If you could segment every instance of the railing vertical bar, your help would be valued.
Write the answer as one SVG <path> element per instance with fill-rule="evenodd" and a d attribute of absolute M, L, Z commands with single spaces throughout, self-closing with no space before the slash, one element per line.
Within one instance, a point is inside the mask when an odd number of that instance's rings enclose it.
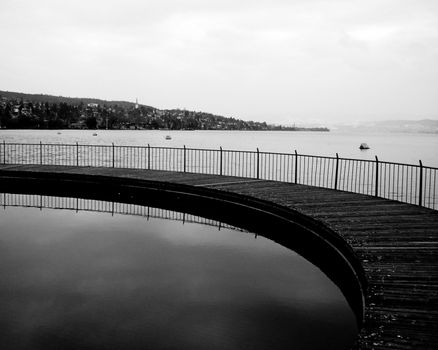
<path fill-rule="evenodd" d="M 434 173 L 433 190 L 432 195 L 433 193 L 433 204 L 432 209 L 435 209 L 436 197 L 436 192 L 437 194 L 436 190 L 437 178 L 437 172 L 438 172 L 435 168 Z"/>
<path fill-rule="evenodd" d="M 132 154 L 131 147 L 129 146 L 125 146 L 126 156 L 126 168 L 131 168 L 132 160 Z"/>
<path fill-rule="evenodd" d="M 184 145 L 184 149 L 183 160 L 183 171 L 186 172 L 186 145 Z"/>
<path fill-rule="evenodd" d="M 377 156 L 375 156 L 375 175 L 375 196 L 378 197 L 379 181 L 379 161 Z"/>
<path fill-rule="evenodd" d="M 319 167 L 320 165 L 319 172 L 319 177 L 318 182 L 319 186 L 324 187 L 325 184 L 324 183 L 326 168 L 325 170 L 326 163 L 325 158 L 323 158 L 320 160 Z"/>
<path fill-rule="evenodd" d="M 285 157 L 285 163 L 286 161 L 285 170 L 285 181 L 287 182 L 291 182 L 290 176 L 290 155 L 287 154 Z"/>
<path fill-rule="evenodd" d="M 268 164 L 267 168 L 268 172 L 267 171 L 266 179 L 270 180 L 271 179 L 270 175 L 271 177 L 271 168 L 272 170 L 271 164 L 272 160 L 271 155 L 270 153 L 266 153 L 265 156 L 266 158 L 267 156 L 268 160 L 266 164 Z"/>
<path fill-rule="evenodd" d="M 328 159 L 324 158 L 323 161 L 323 172 L 322 170 L 323 175 L 322 180 L 320 180 L 321 185 L 322 183 L 322 187 L 328 188 L 328 180 L 330 172 L 330 164 L 328 163 Z"/>
<path fill-rule="evenodd" d="M 430 206 L 431 200 L 430 202 L 431 196 L 431 191 L 430 193 L 431 185 L 431 177 L 432 173 L 431 169 L 425 169 L 425 186 L 424 191 L 425 189 L 424 202 L 424 206 L 426 207 Z"/>
<path fill-rule="evenodd" d="M 422 206 L 423 188 L 423 165 L 421 160 L 419 160 L 420 168 L 419 177 L 419 194 L 418 205 L 421 206 Z"/>
<path fill-rule="evenodd" d="M 313 157 L 309 156 L 307 156 L 306 155 L 305 160 L 307 163 L 306 172 L 305 174 L 306 180 L 305 184 L 308 185 L 312 185 L 313 183 L 314 172 L 313 171 Z"/>
<path fill-rule="evenodd" d="M 315 178 L 314 182 L 315 186 L 318 186 L 319 184 L 319 172 L 321 168 L 321 159 L 320 159 L 313 157 L 312 159 L 316 160 L 315 161 L 315 168 L 314 175 L 315 173 L 314 180 Z"/>
<path fill-rule="evenodd" d="M 346 159 L 347 169 L 347 174 L 345 179 L 346 187 L 347 191 L 350 190 L 349 186 L 351 187 L 350 171 L 351 169 L 351 161 L 347 160 Z"/>
<path fill-rule="evenodd" d="M 338 188 L 340 188 L 341 181 L 342 179 L 342 190 L 345 190 L 345 186 L 346 180 L 345 182 L 346 177 L 347 165 L 348 164 L 344 158 L 341 162 L 342 163 L 345 165 L 340 169 L 344 170 L 342 172 L 342 178 L 339 179 L 339 183 Z"/>
<path fill-rule="evenodd" d="M 361 167 L 361 163 L 360 161 L 356 161 L 355 163 L 354 161 L 355 167 L 355 175 L 353 179 L 354 183 L 354 192 L 358 192 L 360 180 Z"/>
<path fill-rule="evenodd" d="M 310 170 L 310 172 L 308 170 L 308 177 L 310 173 L 310 180 L 309 183 L 311 186 L 314 182 L 314 178 L 316 179 L 315 175 L 314 166 L 314 159 L 315 158 L 312 157 L 308 158 L 308 159 Z"/>
<path fill-rule="evenodd" d="M 200 173 L 202 173 L 203 159 L 203 154 L 202 150 L 197 150 L 197 167 L 195 172 Z"/>
<path fill-rule="evenodd" d="M 326 174 L 327 170 L 326 167 L 327 165 L 326 158 L 323 158 L 322 161 L 321 169 L 319 179 L 319 183 L 321 187 L 326 187 L 326 178 L 327 178 Z M 322 173 L 322 177 L 321 175 Z"/>
<path fill-rule="evenodd" d="M 312 158 L 315 160 L 315 169 L 314 174 L 315 172 L 314 180 L 315 178 L 314 182 L 315 186 L 318 186 L 319 184 L 319 172 L 321 168 L 321 159 L 319 159 L 315 157 Z"/>
<path fill-rule="evenodd" d="M 244 158 L 244 153 L 240 151 L 233 151 L 234 157 L 234 167 L 235 171 L 234 176 L 243 177 L 244 177 L 244 173 L 245 167 L 244 162 L 245 156 Z"/>
<path fill-rule="evenodd" d="M 429 169 L 429 174 L 428 179 L 429 177 L 428 194 L 428 200 L 427 205 L 424 206 L 434 209 L 435 208 L 434 204 L 434 200 L 435 194 L 432 189 L 434 183 L 435 182 L 431 180 L 435 173 L 436 172 L 432 170 L 434 169 Z"/>
<path fill-rule="evenodd" d="M 353 191 L 355 190 L 357 174 L 357 165 L 355 160 L 352 160 L 351 163 L 351 180 L 350 185 L 351 191 Z"/>
<path fill-rule="evenodd" d="M 151 153 L 150 146 L 148 143 L 147 148 L 147 161 L 148 159 L 147 166 L 148 166 L 147 169 L 150 170 L 151 164 Z"/>
<path fill-rule="evenodd" d="M 268 179 L 271 180 L 273 179 L 273 174 L 274 162 L 273 155 L 270 153 L 268 153 L 269 159 L 269 168 L 268 166 L 269 172 Z"/>
<path fill-rule="evenodd" d="M 305 184 L 310 185 L 312 185 L 313 181 L 314 172 L 313 171 L 313 158 L 311 157 L 305 157 L 306 163 L 307 161 L 307 167 L 306 174 L 307 179 L 305 183 Z"/>
<path fill-rule="evenodd" d="M 294 151 L 295 153 L 295 168 L 294 170 L 295 174 L 294 174 L 295 176 L 294 181 L 296 185 L 298 182 L 298 155 L 296 150 Z"/>
<path fill-rule="evenodd" d="M 339 165 L 339 158 L 338 153 L 336 153 L 336 157 L 335 174 L 335 180 L 334 189 L 337 190 L 338 185 L 338 181 Z"/>
<path fill-rule="evenodd" d="M 314 184 L 316 187 L 319 182 L 318 183 L 318 178 L 320 166 L 320 160 L 318 158 L 314 157 L 312 157 L 312 163 L 313 161 L 315 162 L 314 179 Z"/>
<path fill-rule="evenodd" d="M 359 162 L 359 166 L 358 175 L 356 178 L 356 186 L 357 186 L 356 188 L 358 193 L 362 193 L 360 192 L 361 188 L 362 171 L 362 162 Z"/>
<path fill-rule="evenodd" d="M 219 175 L 223 176 L 223 150 L 221 146 L 220 145 L 219 154 Z"/>
<path fill-rule="evenodd" d="M 269 171 L 268 178 L 269 180 L 273 180 L 274 175 L 275 160 L 273 154 L 269 153 L 267 153 L 267 154 L 269 158 L 269 165 L 268 169 Z"/>
<path fill-rule="evenodd" d="M 256 163 L 257 161 L 256 168 L 256 178 L 259 179 L 260 177 L 260 157 L 259 148 L 257 148 L 257 154 Z"/>
<path fill-rule="evenodd" d="M 247 154 L 246 152 L 242 152 L 241 155 L 242 162 L 241 164 L 242 170 L 242 174 L 244 177 L 248 177 L 247 157 L 246 154 Z"/>
<path fill-rule="evenodd" d="M 411 179 L 410 183 L 411 181 L 410 190 L 410 203 L 412 203 L 413 199 L 413 187 L 412 183 L 414 176 L 413 169 L 411 166 Z M 415 190 L 414 194 L 416 192 Z"/>
<path fill-rule="evenodd" d="M 367 195 L 371 194 L 370 189 L 372 189 L 372 168 L 373 164 L 369 162 L 367 162 L 366 179 L 365 185 L 365 189 L 364 193 Z"/>
<path fill-rule="evenodd" d="M 395 191 L 395 167 L 392 165 L 390 165 L 390 168 L 392 172 L 392 199 L 394 199 Z M 391 172 L 389 175 L 391 179 Z"/>
<path fill-rule="evenodd" d="M 368 163 L 367 178 L 367 190 L 366 194 L 368 195 L 372 194 L 373 186 L 373 168 L 374 164 L 372 163 Z"/>
<path fill-rule="evenodd" d="M 251 156 L 251 152 L 247 152 L 245 156 L 246 156 L 246 161 L 247 175 L 248 173 L 247 177 L 251 178 L 253 174 L 252 167 Z"/>
<path fill-rule="evenodd" d="M 112 144 L 112 168 L 116 167 L 115 166 L 115 147 L 113 142 Z"/>
<path fill-rule="evenodd" d="M 287 180 L 287 169 L 286 165 L 287 159 L 286 155 L 282 155 L 281 158 L 281 167 L 282 171 L 281 172 L 281 176 L 280 180 L 284 182 L 288 181 Z"/>
<path fill-rule="evenodd" d="M 399 191 L 400 185 L 400 165 L 397 165 L 395 166 L 397 170 L 396 183 L 396 187 L 397 199 L 397 201 L 400 196 L 400 189 Z"/>
<path fill-rule="evenodd" d="M 277 158 L 276 154 L 272 154 L 273 161 L 273 165 L 272 172 L 273 172 L 272 179 L 276 181 L 277 181 L 277 166 L 278 166 L 277 162 L 278 158 Z"/>
<path fill-rule="evenodd" d="M 210 169 L 211 167 L 212 162 L 211 159 L 211 151 L 205 150 L 204 153 L 204 168 L 203 173 L 206 174 L 210 174 L 212 173 Z"/>

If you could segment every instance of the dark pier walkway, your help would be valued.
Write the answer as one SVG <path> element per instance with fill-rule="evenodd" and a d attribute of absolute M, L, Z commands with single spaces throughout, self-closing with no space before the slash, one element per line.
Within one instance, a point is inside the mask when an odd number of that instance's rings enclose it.
<path fill-rule="evenodd" d="M 0 165 L 0 178 L 6 176 L 32 176 L 36 174 L 47 173 L 93 175 L 141 180 L 147 182 L 161 182 L 179 184 L 223 191 L 237 195 L 249 196 L 281 206 L 313 218 L 339 235 L 350 245 L 363 267 L 368 284 L 365 293 L 365 315 L 364 325 L 354 348 L 361 349 L 438 349 L 438 212 L 420 207 L 368 196 L 339 191 L 279 182 L 200 174 L 124 169 L 25 165 Z"/>

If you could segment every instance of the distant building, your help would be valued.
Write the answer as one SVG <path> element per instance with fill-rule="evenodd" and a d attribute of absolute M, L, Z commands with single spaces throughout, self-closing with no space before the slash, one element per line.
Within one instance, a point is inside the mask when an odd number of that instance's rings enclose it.
<path fill-rule="evenodd" d="M 69 126 L 69 128 L 76 129 L 85 129 L 86 127 L 86 125 L 84 121 L 79 121 L 77 122 L 71 123 Z"/>

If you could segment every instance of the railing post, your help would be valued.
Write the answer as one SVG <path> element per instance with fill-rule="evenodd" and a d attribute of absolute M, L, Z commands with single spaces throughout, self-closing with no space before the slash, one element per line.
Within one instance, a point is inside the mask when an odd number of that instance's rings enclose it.
<path fill-rule="evenodd" d="M 150 170 L 151 161 L 150 152 L 150 147 L 149 143 L 147 147 L 148 151 L 148 170 Z"/>
<path fill-rule="evenodd" d="M 422 162 L 423 161 L 419 160 L 420 167 L 419 182 L 419 201 L 418 205 L 421 206 L 422 206 L 422 200 L 423 178 L 423 167 Z"/>
<path fill-rule="evenodd" d="M 295 177 L 294 181 L 296 185 L 298 182 L 298 154 L 296 150 L 295 151 Z"/>
<path fill-rule="evenodd" d="M 377 156 L 375 156 L 376 163 L 375 168 L 376 166 L 375 177 L 375 196 L 378 197 L 378 193 L 379 177 L 379 161 Z"/>
<path fill-rule="evenodd" d="M 4 140 L 3 141 L 3 164 L 6 164 L 6 144 Z"/>
<path fill-rule="evenodd" d="M 112 166 L 114 169 L 115 165 L 115 147 L 113 142 L 112 144 Z"/>
<path fill-rule="evenodd" d="M 184 144 L 183 149 L 183 171 L 186 172 L 186 147 Z"/>
<path fill-rule="evenodd" d="M 42 156 L 42 143 L 40 140 L 40 165 L 44 164 L 43 163 Z"/>
<path fill-rule="evenodd" d="M 259 148 L 257 148 L 257 179 L 261 178 L 260 177 L 260 155 Z"/>
<path fill-rule="evenodd" d="M 336 154 L 336 163 L 335 176 L 335 180 L 334 189 L 337 190 L 338 178 L 339 162 L 339 157 L 337 152 Z"/>
<path fill-rule="evenodd" d="M 223 173 L 223 151 L 221 145 L 220 147 L 220 174 L 222 177 Z"/>
<path fill-rule="evenodd" d="M 77 141 L 76 144 L 76 166 L 79 166 L 79 146 Z"/>

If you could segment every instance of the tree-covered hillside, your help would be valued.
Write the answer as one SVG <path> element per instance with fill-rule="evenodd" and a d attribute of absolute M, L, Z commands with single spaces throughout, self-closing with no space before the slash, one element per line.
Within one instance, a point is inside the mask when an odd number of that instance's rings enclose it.
<path fill-rule="evenodd" d="M 221 116 L 203 112 L 198 112 L 178 109 L 162 110 L 150 106 L 124 101 L 110 101 L 88 98 L 75 98 L 37 94 L 27 94 L 14 92 L 0 91 L 0 128 L 12 128 L 61 129 L 65 128 L 90 129 L 169 129 L 192 130 L 308 130 L 303 128 L 287 127 L 269 125 L 264 122 L 244 121 L 239 119 Z M 329 131 L 324 128 L 314 128 L 310 130 Z"/>

